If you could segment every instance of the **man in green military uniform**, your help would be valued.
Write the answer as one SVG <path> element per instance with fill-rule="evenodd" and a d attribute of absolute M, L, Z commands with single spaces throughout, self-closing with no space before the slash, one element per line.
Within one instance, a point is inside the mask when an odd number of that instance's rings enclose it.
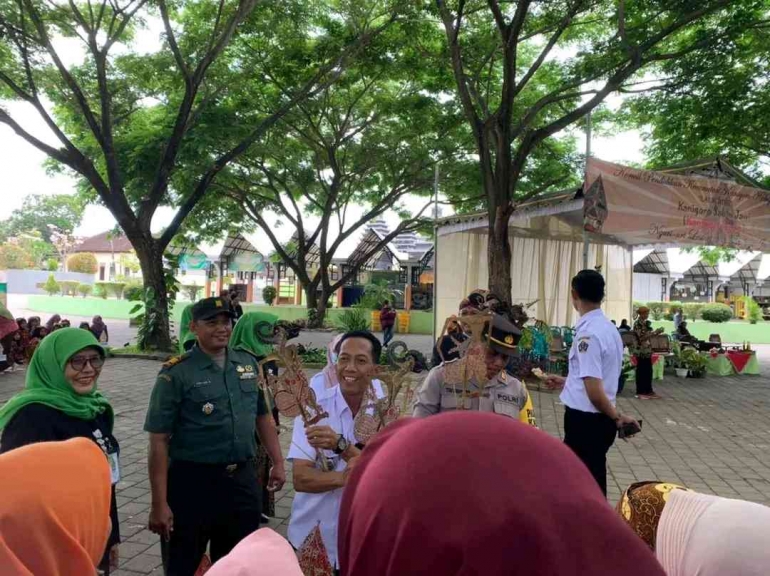
<path fill-rule="evenodd" d="M 193 576 L 209 543 L 213 562 L 227 554 L 239 541 L 259 527 L 261 514 L 261 490 L 257 479 L 255 429 L 273 464 L 268 483 L 269 491 L 279 490 L 285 482 L 285 470 L 276 428 L 258 384 L 256 362 L 249 354 L 228 348 L 233 315 L 227 302 L 219 298 L 208 298 L 193 304 L 190 328 L 198 340 L 192 350 L 164 364 L 152 392 L 144 429 L 150 434 L 149 471 L 152 493 L 152 506 L 149 521 L 150 530 L 160 534 L 166 572 L 168 576 Z"/>

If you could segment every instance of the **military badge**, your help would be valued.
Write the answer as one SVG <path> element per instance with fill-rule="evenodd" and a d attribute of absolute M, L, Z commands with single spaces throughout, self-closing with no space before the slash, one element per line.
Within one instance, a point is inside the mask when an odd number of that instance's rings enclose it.
<path fill-rule="evenodd" d="M 243 373 L 244 371 L 244 366 L 239 365 L 237 366 L 236 367 L 236 371 L 240 373 Z"/>
<path fill-rule="evenodd" d="M 202 412 L 206 415 L 211 415 L 214 410 L 214 406 L 212 403 L 208 402 L 204 404 L 202 408 Z"/>
<path fill-rule="evenodd" d="M 582 339 L 578 345 L 578 351 L 582 353 L 586 352 L 587 351 L 589 346 L 588 341 Z"/>

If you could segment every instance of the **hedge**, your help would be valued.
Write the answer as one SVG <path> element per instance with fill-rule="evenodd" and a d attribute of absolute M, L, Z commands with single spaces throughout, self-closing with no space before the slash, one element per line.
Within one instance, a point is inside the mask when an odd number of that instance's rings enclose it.
<path fill-rule="evenodd" d="M 78 281 L 68 280 L 60 280 L 59 284 L 62 296 L 73 296 L 73 297 L 77 295 L 77 290 L 79 283 Z"/>
<path fill-rule="evenodd" d="M 733 318 L 733 311 L 728 305 L 716 303 L 714 304 L 709 304 L 704 306 L 701 313 L 703 319 L 710 322 L 719 323 L 727 322 Z"/>

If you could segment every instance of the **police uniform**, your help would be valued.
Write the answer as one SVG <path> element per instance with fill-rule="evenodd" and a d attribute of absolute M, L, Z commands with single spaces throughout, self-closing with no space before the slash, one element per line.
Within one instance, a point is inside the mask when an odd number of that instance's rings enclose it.
<path fill-rule="evenodd" d="M 470 378 L 464 391 L 461 384 L 445 382 L 445 372 L 448 366 L 462 360 L 454 360 L 442 364 L 432 369 L 418 390 L 413 412 L 413 417 L 424 417 L 443 412 L 461 409 L 500 414 L 534 424 L 534 417 L 527 408 L 529 396 L 525 385 L 503 370 L 497 376 L 486 382 L 480 383 Z M 516 346 L 521 334 L 519 329 L 501 316 L 495 314 L 492 318 L 490 331 L 487 337 L 488 345 L 498 352 L 511 356 L 516 355 Z"/>
<path fill-rule="evenodd" d="M 161 539 L 167 575 L 194 575 L 209 542 L 213 561 L 227 554 L 239 541 L 260 527 L 261 495 L 255 462 L 256 450 L 256 417 L 269 414 L 257 379 L 257 363 L 249 353 L 227 349 L 223 368 L 196 346 L 192 350 L 165 363 L 158 376 L 152 392 L 144 428 L 149 433 L 170 434 L 167 500 L 174 517 L 174 528 L 169 543 Z M 219 298 L 209 298 L 195 304 L 193 319 L 209 318 L 224 312 L 230 314 L 228 305 Z"/>
<path fill-rule="evenodd" d="M 605 393 L 614 407 L 617 393 L 623 354 L 622 340 L 616 327 L 608 320 L 599 308 L 582 315 L 576 326 L 576 332 L 569 356 L 569 371 L 560 399 L 565 406 L 564 426 L 565 442 L 585 464 L 606 495 L 606 455 L 615 440 L 617 429 L 616 423 L 608 416 L 598 411 L 589 399 L 583 379 L 589 377 L 601 379 Z"/>

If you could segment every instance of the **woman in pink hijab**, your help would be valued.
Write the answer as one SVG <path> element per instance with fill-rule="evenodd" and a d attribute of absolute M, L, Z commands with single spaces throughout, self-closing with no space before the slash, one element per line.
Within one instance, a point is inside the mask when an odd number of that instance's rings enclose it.
<path fill-rule="evenodd" d="M 296 555 L 288 541 L 269 528 L 263 528 L 254 532 L 239 543 L 229 554 L 218 561 L 206 572 L 206 576 L 303 576 Z"/>
<path fill-rule="evenodd" d="M 417 420 L 402 419 L 377 434 L 362 453 L 349 478 L 342 502 L 339 524 L 339 551 L 342 576 L 395 576 L 403 574 L 441 576 L 509 576 L 522 575 L 555 576 L 616 575 L 631 576 L 666 576 L 652 553 L 610 507 L 584 465 L 561 442 L 536 429 L 497 415 L 477 412 L 454 412 Z"/>

